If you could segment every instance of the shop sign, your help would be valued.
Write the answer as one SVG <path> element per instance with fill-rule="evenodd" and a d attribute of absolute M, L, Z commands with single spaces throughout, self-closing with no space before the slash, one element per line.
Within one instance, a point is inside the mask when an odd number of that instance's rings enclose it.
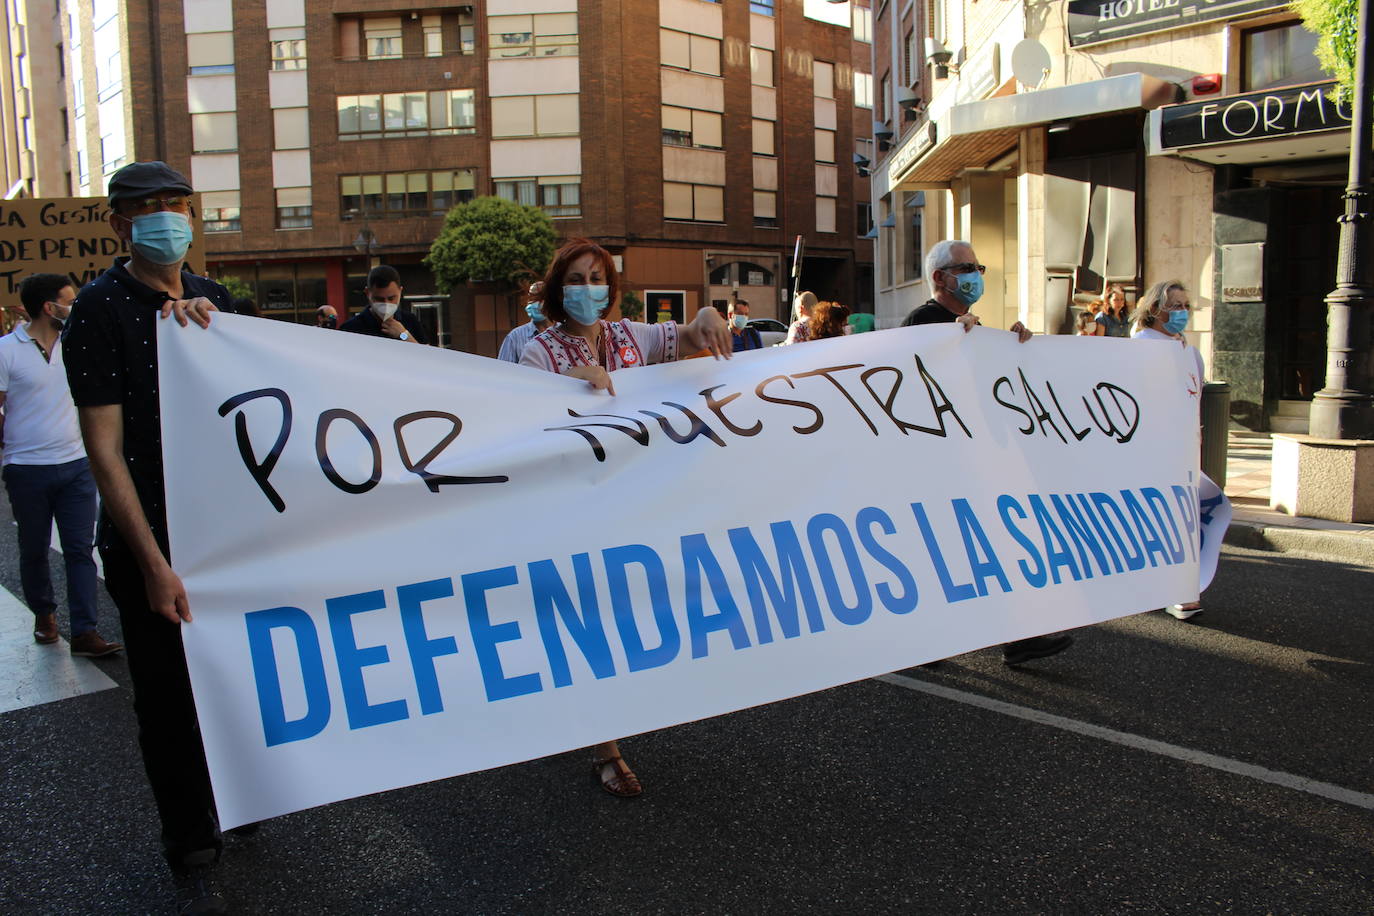
<path fill-rule="evenodd" d="M 935 145 L 937 133 L 934 122 L 928 122 L 925 126 L 919 129 L 899 148 L 892 153 L 888 167 L 888 176 L 889 184 L 895 184 L 899 182 L 903 173 L 919 158 Z"/>
<path fill-rule="evenodd" d="M 960 77 L 956 93 L 956 104 L 983 99 L 1000 85 L 1000 45 L 994 42 L 991 46 L 973 58 L 961 68 Z"/>
<path fill-rule="evenodd" d="M 1258 302 L 1264 300 L 1264 243 L 1222 245 L 1222 300 L 1228 302 Z"/>
<path fill-rule="evenodd" d="M 1348 129 L 1351 123 L 1350 105 L 1344 97 L 1334 100 L 1329 96 L 1336 83 L 1327 82 L 1296 87 L 1288 87 L 1208 101 L 1166 107 L 1160 110 L 1160 147 L 1167 149 L 1238 141 L 1268 139 L 1325 130 Z"/>
<path fill-rule="evenodd" d="M 1068 4 L 1068 25 L 1070 45 L 1075 47 L 1186 27 L 1213 20 L 1229 19 L 1258 12 L 1284 8 L 1286 4 L 1272 0 L 1071 0 Z"/>

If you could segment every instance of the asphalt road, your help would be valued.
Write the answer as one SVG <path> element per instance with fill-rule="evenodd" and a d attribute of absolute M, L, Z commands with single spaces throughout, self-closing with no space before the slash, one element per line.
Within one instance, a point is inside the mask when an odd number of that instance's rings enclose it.
<path fill-rule="evenodd" d="M 272 821 L 254 838 L 230 838 L 220 876 L 227 897 L 241 913 L 1199 913 L 1371 913 L 1374 901 L 1374 569 L 1228 548 L 1204 615 L 1184 624 L 1155 611 L 1092 628 L 1064 655 L 1008 670 L 995 650 L 628 740 L 623 749 L 647 787 L 640 800 L 618 801 L 593 787 L 582 754 L 568 754 L 298 813 Z M 127 673 L 119 658 L 94 662 L 118 687 L 1 714 L 0 914 L 167 912 L 169 887 L 157 848 L 157 825 L 137 750 Z M 0 509 L 0 585 L 19 595 L 14 534 L 6 506 Z M 119 635 L 114 611 L 106 601 L 104 635 Z M 7 683 L 24 673 L 0 670 Z"/>

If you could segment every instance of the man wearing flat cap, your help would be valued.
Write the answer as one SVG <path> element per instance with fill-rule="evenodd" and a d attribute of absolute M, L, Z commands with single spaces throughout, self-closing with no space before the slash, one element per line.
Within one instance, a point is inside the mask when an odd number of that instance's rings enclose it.
<path fill-rule="evenodd" d="M 179 628 L 192 617 L 183 584 L 170 565 L 164 499 L 156 335 L 169 315 L 184 327 L 189 319 L 205 329 L 214 310 L 233 311 L 230 294 L 221 285 L 181 269 L 192 239 L 191 184 L 164 162 L 137 162 L 119 169 L 109 180 L 109 226 L 130 252 L 78 292 L 64 336 L 67 373 L 85 445 L 102 500 L 97 542 L 104 565 L 106 587 L 119 610 L 133 688 L 142 756 L 161 820 L 163 851 L 176 879 L 184 912 L 215 913 L 228 910 L 209 882 L 222 846 Z"/>

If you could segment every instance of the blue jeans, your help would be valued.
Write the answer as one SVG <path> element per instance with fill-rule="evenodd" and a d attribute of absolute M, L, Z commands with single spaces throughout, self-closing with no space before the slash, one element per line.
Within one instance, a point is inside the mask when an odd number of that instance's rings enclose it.
<path fill-rule="evenodd" d="M 56 612 L 48 562 L 52 525 L 56 519 L 66 571 L 68 604 L 73 637 L 95 630 L 97 625 L 96 568 L 92 552 L 93 536 L 97 507 L 97 491 L 87 458 L 56 465 L 5 465 L 2 472 L 19 535 L 21 582 L 25 600 L 36 617 Z"/>

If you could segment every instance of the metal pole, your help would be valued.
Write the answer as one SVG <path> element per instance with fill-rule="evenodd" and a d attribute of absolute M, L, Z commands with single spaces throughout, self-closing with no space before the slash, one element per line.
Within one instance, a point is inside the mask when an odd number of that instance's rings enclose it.
<path fill-rule="evenodd" d="M 1371 0 L 1359 0 L 1357 52 L 1349 161 L 1349 178 L 1345 195 L 1345 213 L 1341 216 L 1336 288 L 1328 297 L 1328 336 L 1325 387 L 1315 395 L 1310 412 L 1310 432 L 1313 437 L 1336 439 L 1374 439 L 1374 341 L 1371 337 L 1371 312 L 1374 308 L 1374 266 L 1370 262 L 1371 225 L 1374 221 L 1374 182 L 1371 175 L 1371 139 L 1374 134 L 1370 91 L 1374 90 L 1374 54 L 1370 54 Z"/>

